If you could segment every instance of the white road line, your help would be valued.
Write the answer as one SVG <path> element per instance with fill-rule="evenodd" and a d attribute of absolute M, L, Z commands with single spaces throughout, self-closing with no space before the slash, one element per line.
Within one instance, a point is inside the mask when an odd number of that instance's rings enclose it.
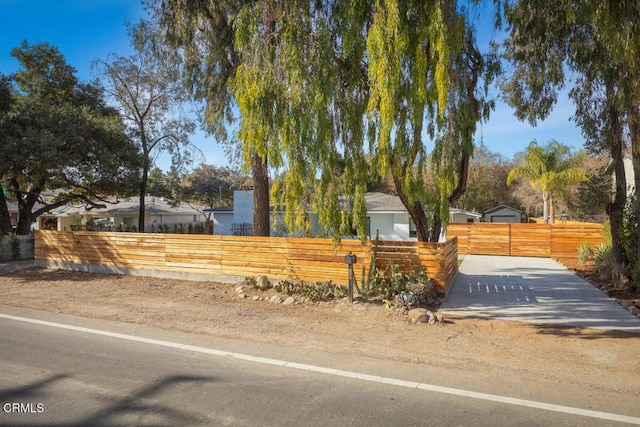
<path fill-rule="evenodd" d="M 519 406 L 606 420 L 640 425 L 640 418 L 622 415 L 534 401 L 440 386 L 371 375 L 281 360 L 254 356 L 238 353 L 195 346 L 125 334 L 111 332 L 59 323 L 8 315 L 0 313 L 0 318 L 96 335 L 155 345 L 216 356 L 225 357 L 257 363 L 277 366 L 307 371 L 396 386 L 410 388 L 463 397 Z"/>

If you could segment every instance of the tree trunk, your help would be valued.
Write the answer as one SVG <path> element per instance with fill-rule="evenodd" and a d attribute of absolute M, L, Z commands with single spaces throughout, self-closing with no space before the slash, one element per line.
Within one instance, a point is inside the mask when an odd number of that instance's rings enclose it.
<path fill-rule="evenodd" d="M 403 190 L 402 183 L 398 178 L 394 176 L 393 179 L 397 194 L 403 204 L 407 210 L 410 217 L 413 220 L 416 227 L 417 240 L 423 242 L 428 242 L 430 237 L 428 231 L 426 215 L 420 202 L 410 203 L 407 196 Z"/>
<path fill-rule="evenodd" d="M 430 234 L 429 241 L 434 242 L 438 242 L 440 239 L 440 235 L 442 231 L 443 223 L 443 222 L 439 214 L 435 213 L 437 214 L 434 214 L 434 223 L 433 228 Z"/>
<path fill-rule="evenodd" d="M 471 153 L 470 154 L 467 150 L 463 150 L 460 165 L 459 175 L 459 179 L 456 187 L 448 198 L 449 205 L 451 206 L 458 200 L 463 196 L 466 191 L 467 186 L 469 166 Z"/>
<path fill-rule="evenodd" d="M 548 202 L 549 208 L 549 223 L 551 224 L 555 224 L 555 209 L 553 195 L 549 194 Z"/>
<path fill-rule="evenodd" d="M 543 213 L 544 223 L 546 224 L 548 223 L 549 213 L 549 195 L 548 191 L 543 191 L 542 198 L 543 196 Z"/>
<path fill-rule="evenodd" d="M 610 107 L 608 115 L 609 135 L 609 146 L 614 170 L 615 190 L 613 201 L 606 206 L 606 211 L 609 217 L 611 231 L 612 245 L 612 253 L 617 264 L 624 265 L 628 263 L 627 256 L 620 240 L 620 232 L 622 229 L 623 213 L 626 202 L 626 180 L 624 168 L 622 137 L 622 129 L 619 120 L 619 111 L 614 107 Z"/>
<path fill-rule="evenodd" d="M 5 235 L 12 231 L 11 223 L 10 219 L 10 215 L 7 204 L 7 200 L 1 187 L 0 189 L 0 236 Z"/>
<path fill-rule="evenodd" d="M 32 213 L 33 207 L 38 199 L 41 189 L 44 184 L 43 179 L 40 185 L 36 185 L 32 187 L 30 191 L 24 194 L 20 191 L 18 181 L 12 178 L 11 186 L 18 204 L 18 220 L 16 230 L 16 234 L 21 235 L 30 235 L 33 217 Z"/>
<path fill-rule="evenodd" d="M 148 171 L 149 167 L 146 161 L 143 167 L 142 176 L 140 184 L 139 202 L 138 225 L 138 232 L 145 232 L 145 210 L 146 212 L 145 203 L 145 198 L 147 190 L 148 180 Z"/>
<path fill-rule="evenodd" d="M 636 222 L 636 227 L 635 231 L 637 254 L 637 259 L 633 260 L 632 261 L 636 268 L 640 268 L 640 234 L 638 228 L 637 220 L 640 219 L 640 204 L 638 201 L 638 194 L 640 190 L 640 121 L 638 107 L 629 109 L 628 118 L 629 116 L 629 126 L 632 150 L 632 159 L 634 175 L 634 191 L 636 202 L 635 206 Z"/>
<path fill-rule="evenodd" d="M 254 154 L 253 159 L 252 168 L 254 188 L 253 197 L 253 236 L 270 236 L 269 205 L 269 184 L 267 159 L 265 154 L 264 160 L 259 154 Z"/>

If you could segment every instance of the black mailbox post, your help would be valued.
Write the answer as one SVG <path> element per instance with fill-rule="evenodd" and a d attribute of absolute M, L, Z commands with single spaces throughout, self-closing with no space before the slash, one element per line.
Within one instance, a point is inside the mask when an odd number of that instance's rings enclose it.
<path fill-rule="evenodd" d="M 345 257 L 344 263 L 348 265 L 349 282 L 348 280 L 348 299 L 351 304 L 353 301 L 353 288 L 354 282 L 353 265 L 357 263 L 357 256 L 349 252 Z"/>

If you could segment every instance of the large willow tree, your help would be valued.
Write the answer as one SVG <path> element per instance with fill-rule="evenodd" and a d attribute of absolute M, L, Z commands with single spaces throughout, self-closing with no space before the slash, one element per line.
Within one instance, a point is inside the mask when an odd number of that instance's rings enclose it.
<path fill-rule="evenodd" d="M 206 100 L 206 117 L 210 131 L 222 140 L 238 139 L 245 165 L 251 165 L 254 178 L 254 234 L 268 235 L 268 202 L 267 193 L 269 169 L 277 178 L 270 197 L 286 209 L 285 221 L 290 229 L 304 227 L 309 208 L 318 213 L 321 226 L 335 238 L 355 228 L 361 237 L 366 237 L 366 183 L 372 169 L 380 174 L 391 173 L 397 192 L 415 223 L 419 240 L 437 239 L 442 218 L 446 223 L 448 204 L 464 192 L 468 159 L 472 151 L 476 124 L 489 109 L 476 88 L 488 70 L 486 59 L 478 52 L 472 30 L 454 0 L 406 1 L 329 1 L 287 0 L 196 2 L 181 0 L 167 0 L 160 5 L 148 4 L 163 40 L 177 51 L 179 60 L 183 62 L 186 80 L 197 98 Z M 438 178 L 433 185 L 425 180 L 428 170 Z M 232 123 L 237 123 L 237 132 L 227 136 L 226 129 Z M 436 146 L 432 155 L 428 154 L 427 143 Z M 424 209 L 432 214 L 431 229 Z"/>

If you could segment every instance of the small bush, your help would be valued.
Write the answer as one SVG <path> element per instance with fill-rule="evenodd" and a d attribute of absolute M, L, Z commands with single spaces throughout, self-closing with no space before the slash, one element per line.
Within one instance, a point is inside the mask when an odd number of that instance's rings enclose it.
<path fill-rule="evenodd" d="M 594 254 L 594 250 L 592 246 L 586 242 L 582 242 L 578 248 L 578 259 L 581 265 L 584 266 L 593 261 Z"/>
<path fill-rule="evenodd" d="M 389 300 L 393 299 L 395 296 L 406 290 L 406 277 L 398 265 L 388 264 L 386 268 L 378 273 L 378 275 L 375 280 L 374 289 L 378 292 L 375 292 L 384 299 Z"/>
<path fill-rule="evenodd" d="M 241 285 L 246 286 L 252 288 L 257 288 L 257 279 L 254 277 L 248 276 L 244 278 L 244 279 L 241 283 Z"/>
<path fill-rule="evenodd" d="M 433 284 L 423 268 L 414 268 L 405 274 L 398 265 L 390 264 L 384 270 L 378 270 L 371 287 L 371 293 L 379 297 L 389 306 L 394 306 L 403 307 L 409 309 L 422 304 L 431 304 L 435 295 Z"/>

